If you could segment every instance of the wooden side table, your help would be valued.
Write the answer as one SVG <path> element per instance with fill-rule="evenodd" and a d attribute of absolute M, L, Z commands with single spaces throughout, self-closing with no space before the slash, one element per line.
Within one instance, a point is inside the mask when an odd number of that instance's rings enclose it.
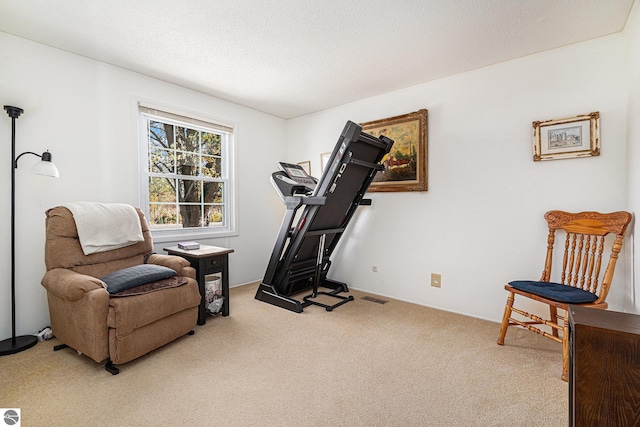
<path fill-rule="evenodd" d="M 569 426 L 623 426 L 640 425 L 640 353 L 640 315 L 569 305 L 570 334 L 569 403 Z"/>
<path fill-rule="evenodd" d="M 168 254 L 180 256 L 188 260 L 196 271 L 196 276 L 200 293 L 202 298 L 199 309 L 197 324 L 202 325 L 206 324 L 205 289 L 205 276 L 214 273 L 222 273 L 222 295 L 224 299 L 222 310 L 222 316 L 229 316 L 229 296 L 228 254 L 235 251 L 231 249 L 201 244 L 199 249 L 189 250 L 185 250 L 175 246 L 163 248 Z"/>

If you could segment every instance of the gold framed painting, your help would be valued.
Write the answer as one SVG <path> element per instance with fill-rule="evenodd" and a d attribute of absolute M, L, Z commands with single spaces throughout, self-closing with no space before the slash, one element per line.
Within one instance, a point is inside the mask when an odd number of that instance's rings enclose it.
<path fill-rule="evenodd" d="M 383 135 L 395 141 L 391 150 L 383 160 L 385 169 L 377 173 L 368 190 L 370 192 L 394 192 L 427 191 L 428 187 L 427 140 L 427 124 L 428 112 L 425 108 L 415 112 L 360 124 L 364 132 L 376 137 Z"/>
<path fill-rule="evenodd" d="M 593 112 L 588 114 L 568 118 L 533 122 L 533 141 L 534 151 L 533 160 L 537 161 L 594 156 L 600 156 L 599 119 L 599 112 Z"/>

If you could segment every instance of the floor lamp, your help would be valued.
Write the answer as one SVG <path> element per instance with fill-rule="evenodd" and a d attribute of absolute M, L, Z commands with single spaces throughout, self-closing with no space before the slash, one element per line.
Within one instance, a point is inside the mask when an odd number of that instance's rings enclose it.
<path fill-rule="evenodd" d="M 39 341 L 35 335 L 16 336 L 15 307 L 15 170 L 18 166 L 18 159 L 25 154 L 31 154 L 40 157 L 42 160 L 34 165 L 32 172 L 36 174 L 54 177 L 58 177 L 59 175 L 57 168 L 51 161 L 51 154 L 47 151 L 41 155 L 31 152 L 25 152 L 21 154 L 16 158 L 15 141 L 15 120 L 24 112 L 21 108 L 10 106 L 4 106 L 5 111 L 12 120 L 12 133 L 11 137 L 12 145 L 12 164 L 11 169 L 12 173 L 11 206 L 11 303 L 12 337 L 4 340 L 0 341 L 0 356 L 17 353 L 32 347 Z"/>

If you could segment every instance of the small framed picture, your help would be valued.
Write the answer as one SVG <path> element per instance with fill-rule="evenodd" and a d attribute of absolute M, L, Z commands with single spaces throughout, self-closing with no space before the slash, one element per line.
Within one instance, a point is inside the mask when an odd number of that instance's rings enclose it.
<path fill-rule="evenodd" d="M 308 175 L 311 175 L 311 168 L 310 161 L 303 161 L 296 164 L 300 165 L 303 168 Z"/>
<path fill-rule="evenodd" d="M 533 131 L 534 161 L 549 160 L 593 156 L 599 156 L 600 152 L 599 127 L 599 112 L 592 113 L 568 118 L 533 122 Z"/>
<path fill-rule="evenodd" d="M 325 152 L 320 154 L 321 169 L 321 173 L 323 173 L 325 168 L 327 165 L 329 160 L 332 153 L 333 152 Z"/>

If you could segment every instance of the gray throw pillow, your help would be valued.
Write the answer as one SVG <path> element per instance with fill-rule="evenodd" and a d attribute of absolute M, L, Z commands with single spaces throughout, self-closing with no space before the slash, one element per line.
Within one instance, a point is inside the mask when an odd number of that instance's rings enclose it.
<path fill-rule="evenodd" d="M 107 284 L 107 291 L 111 294 L 117 293 L 136 286 L 168 278 L 178 274 L 173 270 L 163 266 L 148 264 L 144 264 L 130 267 L 115 271 L 106 275 L 100 279 Z"/>

